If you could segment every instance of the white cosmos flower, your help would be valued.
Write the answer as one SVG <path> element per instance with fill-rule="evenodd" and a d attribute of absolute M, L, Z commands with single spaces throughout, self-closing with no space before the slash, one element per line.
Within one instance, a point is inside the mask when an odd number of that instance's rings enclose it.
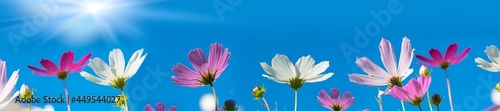
<path fill-rule="evenodd" d="M 267 74 L 263 74 L 263 76 L 276 82 L 286 84 L 293 84 L 294 80 L 299 80 L 295 82 L 311 83 L 316 82 L 320 82 L 325 80 L 331 77 L 334 74 L 332 73 L 321 74 L 329 67 L 329 61 L 323 61 L 315 65 L 315 61 L 310 55 L 306 56 L 302 56 L 294 65 L 289 59 L 286 55 L 276 54 L 272 61 L 272 67 L 267 64 L 268 63 L 262 62 L 260 63 L 262 67 Z"/>
<path fill-rule="evenodd" d="M 144 60 L 147 55 L 147 52 L 145 55 L 141 56 L 144 50 L 145 49 L 140 49 L 136 51 L 135 52 L 130 58 L 126 67 L 125 66 L 125 61 L 124 56 L 121 50 L 119 49 L 113 49 L 109 54 L 109 66 L 101 59 L 96 57 L 96 58 L 90 60 L 90 63 L 87 65 L 95 72 L 98 77 L 96 77 L 92 75 L 85 71 L 80 72 L 80 75 L 84 77 L 86 79 L 92 82 L 102 85 L 108 86 L 112 86 L 116 88 L 123 88 L 125 85 L 124 81 L 125 82 L 130 78 L 137 72 Z"/>
<path fill-rule="evenodd" d="M 385 39 L 382 39 L 379 46 L 382 62 L 385 67 L 387 71 L 384 70 L 369 59 L 367 57 L 357 58 L 356 63 L 363 71 L 367 73 L 367 75 L 361 74 L 349 74 L 350 81 L 359 84 L 371 86 L 399 85 L 402 85 L 402 81 L 408 77 L 413 71 L 413 69 L 409 68 L 413 58 L 414 52 L 413 54 L 414 49 L 412 47 L 408 38 L 404 36 L 402 43 L 400 55 L 398 64 L 396 64 L 396 59 L 391 42 Z M 390 90 L 386 90 L 386 92 Z"/>
<path fill-rule="evenodd" d="M 499 49 L 495 46 L 493 45 L 489 45 L 491 46 L 487 46 L 485 51 L 484 51 L 488 57 L 491 62 L 492 63 L 490 63 L 483 59 L 479 57 L 477 58 L 475 58 L 475 62 L 478 64 L 477 66 L 485 70 L 492 72 L 500 72 L 500 53 Z"/>

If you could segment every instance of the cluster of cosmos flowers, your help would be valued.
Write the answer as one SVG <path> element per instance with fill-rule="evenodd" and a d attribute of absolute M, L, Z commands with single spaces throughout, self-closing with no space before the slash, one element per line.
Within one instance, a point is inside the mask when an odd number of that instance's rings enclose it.
<path fill-rule="evenodd" d="M 447 83 L 449 108 L 453 111 L 452 92 L 447 70 L 450 66 L 455 65 L 466 59 L 471 47 L 466 48 L 457 55 L 458 49 L 458 44 L 454 43 L 449 46 L 443 56 L 439 50 L 433 48 L 429 50 L 430 58 L 419 55 L 414 55 L 414 50 L 408 38 L 404 37 L 402 42 L 400 56 L 397 64 L 391 41 L 382 38 L 379 47 L 381 60 L 385 70 L 367 57 L 356 58 L 356 65 L 367 74 L 352 73 L 348 75 L 351 82 L 361 85 L 376 87 L 378 91 L 377 100 L 381 111 L 383 111 L 381 96 L 390 95 L 401 102 L 402 110 L 405 111 L 404 102 L 408 102 L 422 111 L 422 103 L 427 103 L 430 111 L 434 111 L 434 105 L 439 111 L 443 96 L 436 94 L 430 96 L 429 87 L 433 79 L 428 67 L 436 67 L 441 68 L 446 76 L 445 80 Z M 120 49 L 113 49 L 109 54 L 108 64 L 99 57 L 91 58 L 93 53 L 88 53 L 74 63 L 75 53 L 71 51 L 63 53 L 58 66 L 49 59 L 43 59 L 39 62 L 43 68 L 39 68 L 35 66 L 27 66 L 37 75 L 58 77 L 64 85 L 65 96 L 69 95 L 65 79 L 72 73 L 78 73 L 87 80 L 100 85 L 112 87 L 122 92 L 121 97 L 115 104 L 124 111 L 131 111 L 124 89 L 127 85 L 127 81 L 136 74 L 148 54 L 143 54 L 144 49 L 140 49 L 134 52 L 126 64 L 124 55 Z M 228 99 L 220 108 L 214 86 L 214 82 L 221 76 L 228 65 L 231 53 L 219 43 L 212 43 L 209 48 L 208 59 L 200 47 L 189 51 L 188 56 L 192 69 L 183 64 L 177 64 L 172 69 L 175 75 L 171 77 L 174 84 L 192 88 L 197 88 L 209 85 L 215 97 L 214 111 L 238 111 L 236 101 Z M 262 76 L 277 83 L 288 85 L 295 93 L 294 111 L 297 111 L 298 103 L 298 91 L 306 83 L 313 83 L 325 81 L 335 74 L 331 72 L 325 72 L 329 66 L 329 61 L 322 61 L 318 63 L 309 55 L 300 57 L 294 65 L 286 55 L 276 54 L 270 65 L 265 62 L 260 63 L 263 70 Z M 14 71 L 7 81 L 6 66 L 5 61 L 0 61 L 0 110 L 7 110 L 14 107 L 21 107 L 20 103 L 12 103 L 13 99 L 17 97 L 28 99 L 35 94 L 27 85 L 23 84 L 18 92 L 14 88 L 19 77 L 18 70 Z M 320 90 L 317 97 L 318 103 L 327 109 L 334 111 L 342 111 L 346 110 L 355 103 L 354 95 L 347 91 L 341 93 L 338 88 L 331 88 L 327 90 Z M 494 45 L 486 47 L 485 52 L 491 62 L 476 57 L 475 61 L 481 69 L 492 72 L 500 72 L 500 51 Z M 264 96 L 267 89 L 263 86 L 257 86 L 251 91 L 256 100 L 263 100 L 265 109 L 272 111 Z M 144 107 L 144 111 L 178 111 L 174 105 L 168 107 L 161 102 L 154 105 L 148 104 Z M 416 77 L 411 77 L 413 70 L 411 66 L 414 57 L 422 61 L 418 63 L 420 69 Z M 50 104 L 43 108 L 32 107 L 28 104 L 27 111 L 54 111 Z M 484 110 L 491 111 L 500 110 L 500 103 Z M 83 70 L 86 66 L 90 67 L 95 75 Z M 493 91 L 493 93 L 500 94 L 500 84 Z M 68 101 L 67 110 L 72 110 Z M 406 78 L 410 80 L 405 83 Z M 385 86 L 385 90 L 380 89 Z"/>

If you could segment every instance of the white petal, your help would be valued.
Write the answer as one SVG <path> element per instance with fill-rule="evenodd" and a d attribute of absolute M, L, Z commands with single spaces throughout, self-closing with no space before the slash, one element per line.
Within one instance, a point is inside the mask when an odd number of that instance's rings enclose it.
<path fill-rule="evenodd" d="M 288 79 L 292 78 L 294 76 L 290 76 L 280 73 L 280 72 L 275 70 L 274 68 L 270 66 L 266 63 L 265 62 L 261 62 L 260 64 L 261 66 L 267 74 L 271 75 L 277 78 Z"/>
<path fill-rule="evenodd" d="M 97 75 L 101 78 L 108 80 L 112 80 L 116 78 L 116 74 L 115 74 L 112 72 L 110 67 L 101 59 L 96 57 L 96 58 L 90 60 L 90 63 L 88 65 L 96 74 Z"/>
<path fill-rule="evenodd" d="M 309 83 L 320 82 L 324 81 L 328 79 L 335 74 L 333 73 L 329 73 L 325 74 L 322 74 L 318 75 L 308 78 L 304 78 L 305 80 L 305 82 Z"/>
<path fill-rule="evenodd" d="M 125 77 L 131 78 L 134 74 L 135 75 L 145 59 L 147 55 L 147 52 L 145 55 L 141 56 L 144 50 L 145 49 L 140 49 L 135 52 L 134 53 L 130 58 L 127 65 L 125 72 Z"/>
<path fill-rule="evenodd" d="M 109 86 L 109 82 L 105 80 L 98 78 L 92 75 L 85 71 L 81 71 L 80 74 L 81 76 L 88 80 L 97 84 L 108 86 Z"/>
<path fill-rule="evenodd" d="M 310 69 L 309 72 L 307 72 L 304 76 L 303 74 L 301 78 L 309 78 L 317 76 L 322 73 L 326 71 L 326 70 L 329 66 L 329 61 L 323 61 L 319 63 L 314 66 L 313 69 Z"/>
<path fill-rule="evenodd" d="M 19 78 L 19 73 L 18 75 L 19 69 L 15 71 L 14 71 L 10 77 L 7 83 L 3 89 L 1 89 L 0 97 L 0 101 L 4 101 L 6 97 L 7 98 L 10 95 L 14 88 Z"/>
<path fill-rule="evenodd" d="M 485 70 L 492 72 L 500 72 L 500 69 L 499 71 L 500 67 L 499 66 L 495 64 L 489 63 L 483 59 L 481 58 L 476 58 L 474 59 L 477 64 L 478 64 L 477 66 Z"/>
<path fill-rule="evenodd" d="M 272 60 L 272 66 L 275 70 L 280 72 L 281 73 L 285 75 L 287 75 L 287 77 L 299 77 L 296 73 L 296 69 L 292 62 L 291 62 L 287 56 L 280 54 L 276 54 L 274 58 Z"/>
<path fill-rule="evenodd" d="M 407 74 L 407 73 L 412 62 L 412 60 L 414 56 L 414 50 L 411 45 L 410 42 L 410 40 L 406 37 L 404 37 L 403 40 L 401 48 L 400 56 L 398 66 L 398 70 L 397 74 L 400 76 L 405 76 L 403 75 Z"/>
<path fill-rule="evenodd" d="M 113 49 L 109 54 L 109 60 L 111 71 L 112 73 L 117 75 L 118 76 L 123 76 L 124 73 L 125 61 L 123 53 L 121 50 L 122 49 Z"/>
<path fill-rule="evenodd" d="M 360 74 L 350 74 L 348 75 L 350 80 L 350 81 L 355 83 L 364 85 L 373 86 L 384 86 L 388 84 L 388 80 L 381 78 L 374 77 Z"/>
<path fill-rule="evenodd" d="M 6 79 L 7 79 L 6 72 L 6 62 L 1 60 L 0 61 L 0 89 L 3 89 L 3 85 L 7 82 Z"/>
<path fill-rule="evenodd" d="M 265 74 L 262 74 L 262 76 L 274 81 L 278 83 L 285 84 L 287 84 L 289 82 L 288 79 L 280 78 L 272 77 Z"/>
<path fill-rule="evenodd" d="M 492 93 L 491 94 L 491 98 L 494 104 L 496 105 L 500 105 L 500 92 L 497 91 L 499 90 L 493 89 Z"/>
<path fill-rule="evenodd" d="M 307 56 L 303 56 L 297 61 L 295 65 L 298 70 L 299 70 L 301 77 L 306 76 L 310 71 L 310 70 L 314 68 L 315 60 L 309 55 Z"/>
<path fill-rule="evenodd" d="M 413 69 L 408 69 L 406 73 L 403 73 L 405 74 L 400 77 L 402 77 L 402 81 L 403 81 L 413 73 Z"/>
<path fill-rule="evenodd" d="M 394 76 L 397 75 L 396 58 L 394 53 L 393 48 L 391 44 L 388 40 L 384 39 L 382 39 L 380 43 L 379 48 L 381 56 L 382 63 L 383 63 L 389 74 Z"/>
<path fill-rule="evenodd" d="M 495 46 L 493 45 L 489 45 L 491 46 L 487 46 L 485 51 L 484 51 L 487 55 L 488 57 L 493 63 L 498 64 L 500 63 L 500 53 L 499 49 Z"/>
<path fill-rule="evenodd" d="M 365 72 L 372 76 L 389 79 L 389 78 L 393 76 L 390 75 L 379 66 L 377 65 L 368 58 L 366 57 L 360 57 L 362 58 L 357 58 L 355 63 L 356 63 L 358 67 L 359 67 Z"/>
<path fill-rule="evenodd" d="M 5 101 L 3 102 L 5 103 L 0 103 L 0 109 L 2 109 L 8 105 L 9 103 L 10 105 L 10 101 L 11 101 L 17 97 L 18 97 L 20 92 L 18 91 L 16 91 L 13 96 L 11 96 L 9 100 Z"/>

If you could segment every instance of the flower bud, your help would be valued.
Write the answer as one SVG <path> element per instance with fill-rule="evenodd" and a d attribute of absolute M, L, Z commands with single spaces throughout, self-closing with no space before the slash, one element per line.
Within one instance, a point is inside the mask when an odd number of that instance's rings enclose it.
<path fill-rule="evenodd" d="M 263 97 L 265 93 L 266 89 L 265 91 L 264 85 L 262 86 L 256 86 L 252 91 L 252 93 L 255 98 L 253 99 L 257 99 L 256 100 Z"/>
<path fill-rule="evenodd" d="M 120 107 L 124 107 L 126 105 L 127 99 L 126 95 L 122 94 L 120 95 L 116 98 L 116 103 L 115 101 L 116 105 L 116 106 Z"/>
<path fill-rule="evenodd" d="M 238 109 L 237 104 L 236 106 L 236 101 L 231 99 L 227 100 L 224 102 L 224 108 L 223 106 L 224 111 L 237 111 Z"/>
<path fill-rule="evenodd" d="M 27 85 L 23 84 L 20 89 L 20 95 L 22 99 L 31 99 L 33 95 L 33 93 L 29 88 Z"/>
<path fill-rule="evenodd" d="M 438 94 L 434 94 L 431 99 L 431 103 L 434 105 L 439 106 L 442 100 L 442 97 Z"/>
<path fill-rule="evenodd" d="M 430 77 L 430 73 L 428 69 L 425 65 L 423 65 L 420 67 L 419 74 L 422 75 L 423 75 L 427 77 Z"/>
<path fill-rule="evenodd" d="M 500 91 L 500 81 L 498 84 L 497 82 L 496 89 L 499 93 Z"/>

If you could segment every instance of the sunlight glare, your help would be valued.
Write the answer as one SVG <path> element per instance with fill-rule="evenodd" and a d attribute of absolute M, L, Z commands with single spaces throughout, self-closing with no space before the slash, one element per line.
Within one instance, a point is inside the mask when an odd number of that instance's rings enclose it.
<path fill-rule="evenodd" d="M 105 6 L 102 4 L 90 2 L 85 4 L 85 8 L 86 12 L 96 14 L 105 9 Z"/>

